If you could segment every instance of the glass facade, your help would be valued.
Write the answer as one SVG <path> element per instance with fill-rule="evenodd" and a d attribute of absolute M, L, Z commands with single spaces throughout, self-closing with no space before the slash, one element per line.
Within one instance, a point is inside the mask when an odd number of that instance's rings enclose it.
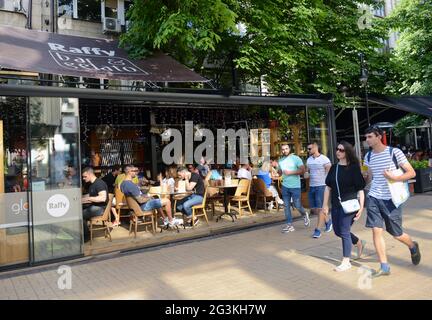
<path fill-rule="evenodd" d="M 82 251 L 82 227 L 79 148 L 79 132 L 78 99 L 74 98 L 30 98 L 29 114 L 30 118 L 30 147 L 31 201 L 33 226 L 32 231 L 33 261 L 37 262 L 60 258 L 68 256 L 79 255 Z"/>
<path fill-rule="evenodd" d="M 29 262 L 29 212 L 28 191 L 29 183 L 28 179 L 27 154 L 26 111 L 26 99 L 13 97 L 0 97 L 0 183 L 0 267 L 21 263 Z"/>
<path fill-rule="evenodd" d="M 250 140 L 250 157 L 254 149 L 259 157 L 270 151 L 270 157 L 276 159 L 280 157 L 281 144 L 289 144 L 294 152 L 306 163 L 308 143 L 315 141 L 321 146 L 321 152 L 331 158 L 332 146 L 331 118 L 326 107 L 284 106 L 222 106 L 206 105 L 180 108 L 176 106 L 161 108 L 140 104 L 104 104 L 99 101 L 74 98 L 24 97 L 0 97 L 0 198 L 0 268 L 23 263 L 28 265 L 82 255 L 91 245 L 83 242 L 81 166 L 92 166 L 97 176 L 101 177 L 112 169 L 113 164 L 134 163 L 150 180 L 162 171 L 161 154 L 166 144 L 162 140 L 162 133 L 169 128 L 176 128 L 185 135 L 185 121 L 194 123 L 191 131 L 195 138 L 194 148 L 203 142 L 197 138 L 202 130 L 207 128 L 215 133 L 219 128 L 236 130 L 245 129 L 249 132 L 256 132 L 257 142 Z M 306 208 L 307 179 L 302 179 L 302 201 Z M 118 240 L 131 237 L 127 231 L 121 231 L 114 229 Z M 238 163 L 227 163 L 219 168 L 234 169 Z M 112 242 L 100 241 L 97 248 L 109 247 Z M 235 146 L 238 154 L 243 141 L 236 138 Z M 252 175 L 257 174 L 261 163 L 252 167 Z M 98 163 L 90 156 L 99 152 L 101 157 Z M 184 144 L 182 154 L 183 159 L 189 151 Z M 225 151 L 229 154 L 231 144 L 228 140 Z M 111 130 L 100 131 L 108 126 Z M 135 143 L 139 148 L 130 147 Z M 119 147 L 112 142 L 119 142 Z"/>

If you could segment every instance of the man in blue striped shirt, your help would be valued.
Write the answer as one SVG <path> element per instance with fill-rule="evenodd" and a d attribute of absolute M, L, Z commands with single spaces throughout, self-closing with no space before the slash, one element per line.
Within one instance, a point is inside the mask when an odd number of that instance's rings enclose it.
<path fill-rule="evenodd" d="M 406 181 L 416 176 L 416 173 L 401 150 L 394 148 L 390 148 L 382 143 L 383 131 L 378 127 L 372 126 L 366 129 L 365 134 L 367 144 L 373 149 L 366 154 L 364 164 L 368 167 L 367 182 L 373 181 L 367 197 L 367 216 L 366 227 L 372 228 L 374 244 L 380 263 L 380 269 L 372 274 L 375 277 L 391 274 L 385 250 L 385 244 L 383 236 L 383 228 L 385 223 L 386 231 L 396 239 L 408 246 L 410 250 L 412 263 L 417 266 L 420 262 L 421 257 L 418 243 L 412 240 L 410 236 L 403 232 L 402 223 L 402 208 L 394 205 L 392 199 L 387 180 L 400 181 Z M 391 172 L 401 166 L 404 172 L 401 176 L 396 176 Z"/>

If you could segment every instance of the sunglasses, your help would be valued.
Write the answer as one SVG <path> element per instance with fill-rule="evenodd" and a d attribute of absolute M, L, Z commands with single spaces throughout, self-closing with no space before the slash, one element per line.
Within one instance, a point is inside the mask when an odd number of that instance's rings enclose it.
<path fill-rule="evenodd" d="M 336 151 L 338 151 L 342 153 L 346 152 L 345 151 L 345 149 L 337 148 L 336 147 Z"/>

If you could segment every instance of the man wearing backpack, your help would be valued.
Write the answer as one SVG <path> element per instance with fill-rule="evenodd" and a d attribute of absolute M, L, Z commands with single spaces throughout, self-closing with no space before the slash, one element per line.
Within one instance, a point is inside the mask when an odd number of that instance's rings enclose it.
<path fill-rule="evenodd" d="M 391 193 L 388 186 L 388 180 L 399 181 L 406 181 L 415 177 L 416 173 L 401 150 L 384 145 L 381 140 L 383 133 L 381 129 L 375 126 L 372 126 L 366 129 L 365 134 L 367 144 L 373 149 L 366 154 L 364 163 L 368 168 L 367 181 L 373 181 L 368 195 L 367 208 L 367 216 L 366 227 L 372 228 L 374 244 L 380 263 L 380 269 L 373 272 L 372 276 L 377 277 L 390 274 L 390 267 L 387 259 L 383 234 L 383 228 L 385 223 L 386 231 L 396 239 L 408 246 L 411 254 L 412 263 L 417 266 L 420 262 L 421 256 L 418 243 L 412 240 L 410 236 L 403 232 L 402 223 L 402 210 L 401 206 L 397 207 L 393 204 Z M 391 171 L 401 167 L 405 173 L 399 176 L 395 176 Z"/>

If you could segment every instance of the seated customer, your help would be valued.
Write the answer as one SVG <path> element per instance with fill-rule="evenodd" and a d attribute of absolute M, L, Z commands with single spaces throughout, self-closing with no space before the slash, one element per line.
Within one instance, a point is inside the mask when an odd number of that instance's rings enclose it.
<path fill-rule="evenodd" d="M 278 203 L 279 205 L 283 205 L 284 203 L 282 199 L 280 198 L 277 190 L 273 184 L 272 186 L 272 180 L 270 175 L 270 171 L 271 167 L 270 162 L 266 161 L 262 164 L 262 165 L 257 175 L 257 178 L 263 180 L 266 185 L 267 189 L 271 192 L 273 196 Z M 273 203 L 272 201 L 269 205 L 269 209 L 273 209 Z"/>
<path fill-rule="evenodd" d="M 125 170 L 125 166 L 122 171 L 125 172 L 118 175 L 117 176 L 115 180 L 115 186 L 116 186 L 120 188 L 120 186 L 123 181 L 126 177 Z M 136 174 L 132 181 L 134 184 L 138 185 L 139 183 L 139 179 L 137 175 Z M 134 169 L 138 174 L 138 168 Z"/>
<path fill-rule="evenodd" d="M 165 169 L 165 171 L 162 171 L 159 176 L 159 182 L 161 186 L 165 184 L 166 185 L 168 186 L 168 191 L 170 192 L 174 192 L 177 175 L 177 171 L 176 167 L 172 166 L 170 167 Z"/>
<path fill-rule="evenodd" d="M 142 194 L 138 186 L 132 181 L 136 176 L 137 171 L 135 167 L 131 165 L 125 166 L 125 172 L 126 176 L 120 186 L 121 191 L 125 196 L 129 196 L 134 198 L 138 202 L 140 206 L 143 211 L 149 211 L 157 209 L 159 214 L 163 217 L 164 221 L 164 225 L 174 226 L 176 225 L 180 225 L 184 222 L 180 219 L 176 219 L 172 217 L 171 203 L 169 199 L 154 199 Z M 166 217 L 162 209 L 163 208 L 165 209 L 168 217 Z"/>
<path fill-rule="evenodd" d="M 102 180 L 107 184 L 109 193 L 114 194 L 115 184 L 116 177 L 121 173 L 121 167 L 118 165 L 114 165 L 111 172 L 102 177 Z M 116 210 L 115 206 L 116 204 L 116 200 L 117 199 L 113 198 L 111 211 L 115 218 L 114 223 L 113 221 L 112 226 L 119 226 L 120 224 L 120 217 Z"/>
<path fill-rule="evenodd" d="M 252 180 L 251 168 L 249 164 L 243 164 L 241 168 L 239 170 L 237 174 L 237 178 L 239 179 L 243 179 Z"/>
<path fill-rule="evenodd" d="M 188 220 L 187 222 L 196 226 L 198 222 L 198 217 L 192 223 L 192 207 L 196 205 L 202 204 L 205 191 L 204 182 L 201 176 L 197 173 L 193 172 L 189 172 L 187 168 L 182 167 L 178 169 L 178 174 L 180 178 L 186 181 L 186 191 L 194 191 L 194 193 L 182 199 L 177 202 L 177 211 L 180 211 L 187 216 Z"/>
<path fill-rule="evenodd" d="M 87 223 L 92 217 L 104 215 L 103 214 L 106 206 L 108 202 L 108 187 L 104 181 L 96 177 L 92 168 L 88 167 L 83 170 L 82 175 L 84 181 L 89 184 L 88 193 L 82 197 L 83 211 L 83 220 L 84 240 L 87 241 L 89 240 L 89 229 Z"/>

